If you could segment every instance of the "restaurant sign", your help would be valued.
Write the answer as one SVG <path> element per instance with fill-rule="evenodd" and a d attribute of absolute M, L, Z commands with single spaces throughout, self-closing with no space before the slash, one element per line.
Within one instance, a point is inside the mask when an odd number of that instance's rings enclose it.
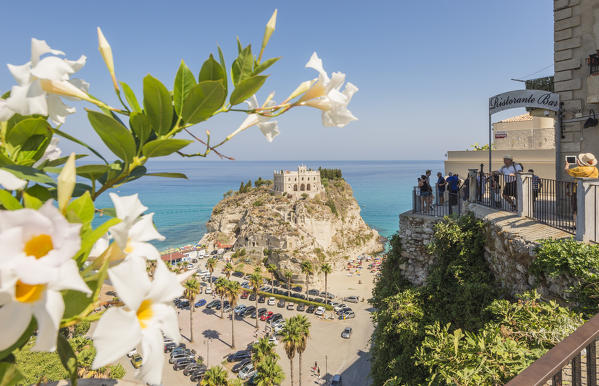
<path fill-rule="evenodd" d="M 492 96 L 494 97 L 489 98 L 489 114 L 491 115 L 504 110 L 523 107 L 531 107 L 554 111 L 559 111 L 559 96 L 558 94 L 542 90 L 515 90 Z"/>
<path fill-rule="evenodd" d="M 507 132 L 505 131 L 495 131 L 495 139 L 507 138 Z"/>

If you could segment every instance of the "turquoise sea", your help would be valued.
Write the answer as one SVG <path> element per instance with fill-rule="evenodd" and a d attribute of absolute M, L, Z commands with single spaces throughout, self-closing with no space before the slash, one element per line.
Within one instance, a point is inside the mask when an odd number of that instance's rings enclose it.
<path fill-rule="evenodd" d="M 385 237 L 389 237 L 398 230 L 398 215 L 411 208 L 411 188 L 417 183 L 417 178 L 427 169 L 431 169 L 434 174 L 443 168 L 443 161 L 310 161 L 306 162 L 288 161 L 222 161 L 187 160 L 183 161 L 152 161 L 147 165 L 149 172 L 182 172 L 188 176 L 189 180 L 152 177 L 146 177 L 111 191 L 121 195 L 128 195 L 138 192 L 142 203 L 155 213 L 154 220 L 159 232 L 165 236 L 167 240 L 154 243 L 161 250 L 199 241 L 206 231 L 205 225 L 210 216 L 213 206 L 221 200 L 225 191 L 238 189 L 241 181 L 254 180 L 260 177 L 264 179 L 272 179 L 273 170 L 278 169 L 295 170 L 300 163 L 314 169 L 321 167 L 341 169 L 344 177 L 351 185 L 365 221 Z M 97 207 L 112 207 L 107 192 L 96 201 Z"/>

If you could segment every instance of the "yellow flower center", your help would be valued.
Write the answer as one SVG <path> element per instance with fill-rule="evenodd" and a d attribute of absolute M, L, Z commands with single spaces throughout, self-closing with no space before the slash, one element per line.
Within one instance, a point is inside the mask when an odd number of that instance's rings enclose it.
<path fill-rule="evenodd" d="M 148 299 L 147 299 L 143 301 L 142 302 L 139 307 L 136 314 L 140 325 L 143 330 L 147 327 L 147 321 L 148 321 L 152 318 L 153 314 L 152 307 L 152 301 Z"/>
<path fill-rule="evenodd" d="M 33 303 L 37 301 L 41 296 L 46 287 L 44 284 L 32 285 L 24 283 L 19 280 L 17 280 L 15 287 L 15 297 L 17 301 L 24 303 Z"/>
<path fill-rule="evenodd" d="M 33 256 L 38 260 L 46 255 L 54 248 L 51 236 L 46 234 L 40 234 L 29 239 L 25 244 L 24 248 L 24 252 L 29 256 Z"/>
<path fill-rule="evenodd" d="M 124 252 L 128 254 L 129 253 L 133 252 L 133 246 L 131 244 L 131 240 L 130 237 L 127 241 L 126 248 L 125 246 Z"/>

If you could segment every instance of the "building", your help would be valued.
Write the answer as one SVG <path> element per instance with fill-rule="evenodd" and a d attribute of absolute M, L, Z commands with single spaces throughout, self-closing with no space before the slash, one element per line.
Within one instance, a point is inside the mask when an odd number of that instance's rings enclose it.
<path fill-rule="evenodd" d="M 493 150 L 492 155 L 493 169 L 497 170 L 503 163 L 503 156 L 509 153 L 515 161 L 523 164 L 526 170 L 533 169 L 537 175 L 543 178 L 555 178 L 555 139 L 554 118 L 542 116 L 536 111 L 532 113 L 527 113 L 502 120 L 493 124 Z M 448 151 L 445 163 L 445 173 L 453 172 L 465 177 L 470 168 L 480 169 L 480 165 L 483 165 L 484 171 L 488 171 L 488 151 L 484 150 L 477 151 Z"/>
<path fill-rule="evenodd" d="M 593 126 L 588 124 L 587 120 L 593 116 L 592 111 L 599 114 L 599 0 L 554 0 L 554 91 L 559 94 L 562 105 L 562 120 L 556 122 L 556 174 L 558 179 L 569 179 L 568 175 L 563 170 L 565 156 L 588 152 L 594 153 L 597 157 L 599 150 L 599 125 Z"/>
<path fill-rule="evenodd" d="M 321 183 L 320 174 L 319 170 L 312 170 L 303 165 L 299 165 L 297 171 L 290 171 L 286 170 L 274 171 L 273 180 L 273 191 L 276 193 L 289 195 L 295 198 L 301 198 L 305 193 L 308 197 L 312 198 L 320 194 L 324 189 Z"/>

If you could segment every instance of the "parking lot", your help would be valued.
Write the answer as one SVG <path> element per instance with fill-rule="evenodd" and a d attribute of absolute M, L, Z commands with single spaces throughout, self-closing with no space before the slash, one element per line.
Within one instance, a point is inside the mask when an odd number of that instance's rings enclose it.
<path fill-rule="evenodd" d="M 324 317 L 298 310 L 296 303 L 293 310 L 267 304 L 267 297 L 264 303 L 259 303 L 258 308 L 264 308 L 274 313 L 280 313 L 286 319 L 299 313 L 306 315 L 311 323 L 310 336 L 306 350 L 303 355 L 302 380 L 303 384 L 324 383 L 336 374 L 342 374 L 344 385 L 367 385 L 369 369 L 368 355 L 370 338 L 373 328 L 370 317 L 369 305 L 365 300 L 354 303 L 345 302 L 354 312 L 355 318 L 343 320 L 329 319 L 335 312 L 326 311 Z M 229 371 L 235 363 L 226 363 L 226 356 L 238 350 L 244 349 L 258 338 L 271 332 L 267 322 L 259 320 L 259 330 L 256 336 L 255 319 L 248 315 L 235 320 L 235 349 L 231 348 L 231 312 L 225 313 L 223 319 L 220 318 L 221 310 L 207 309 L 205 304 L 193 312 L 193 343 L 189 343 L 189 309 L 178 309 L 182 341 L 204 358 L 205 363 L 209 366 L 223 364 Z M 336 295 L 335 302 L 346 296 L 359 296 L 361 300 L 370 296 L 372 285 L 372 274 L 364 273 L 360 276 L 349 276 L 344 272 L 335 272 L 329 275 L 329 291 Z M 165 359 L 164 385 L 192 384 L 188 377 L 183 375 L 183 371 L 173 371 L 173 365 L 168 363 L 168 354 Z M 279 363 L 287 376 L 282 385 L 289 385 L 290 363 L 278 338 L 276 350 L 280 357 Z M 202 294 L 197 296 L 196 301 L 203 299 L 209 303 L 218 297 Z M 130 379 L 133 373 L 131 364 L 125 360 L 123 364 L 127 370 L 126 379 Z M 347 340 L 340 336 L 346 327 L 352 327 L 351 335 Z M 294 360 L 294 375 L 296 382 L 299 375 L 297 354 Z M 317 362 L 322 377 L 318 379 L 311 368 Z M 248 299 L 239 299 L 239 303 L 248 306 L 255 306 L 255 302 Z M 213 276 L 220 277 L 220 264 Z M 231 280 L 245 281 L 244 279 L 232 276 Z M 230 372 L 231 377 L 237 375 Z"/>

